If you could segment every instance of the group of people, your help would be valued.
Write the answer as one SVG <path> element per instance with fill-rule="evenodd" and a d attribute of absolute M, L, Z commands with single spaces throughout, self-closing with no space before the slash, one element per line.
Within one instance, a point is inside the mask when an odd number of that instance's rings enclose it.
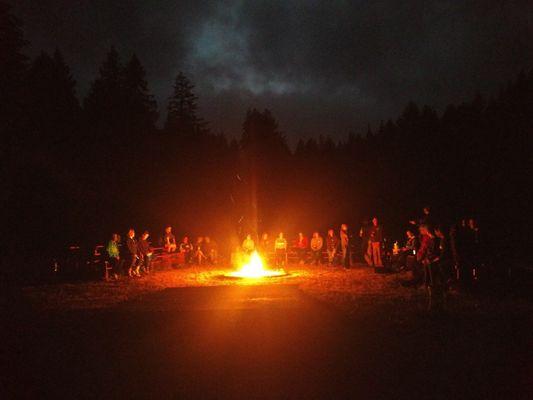
<path fill-rule="evenodd" d="M 143 274 L 151 273 L 154 250 L 149 240 L 150 236 L 149 231 L 144 231 L 142 235 L 137 239 L 135 229 L 129 229 L 126 238 L 125 245 L 122 245 L 121 236 L 117 233 L 113 233 L 106 247 L 106 260 L 111 268 L 114 279 L 119 279 L 121 275 L 125 274 L 131 277 L 139 277 Z M 208 237 L 198 237 L 194 245 L 186 235 L 178 245 L 171 226 L 165 228 L 162 238 L 162 247 L 165 252 L 170 253 L 178 253 L 182 259 L 184 264 L 190 264 L 194 262 L 200 265 L 206 262 L 214 264 L 217 262 L 218 252 L 216 243 Z"/>
<path fill-rule="evenodd" d="M 138 240 L 136 237 L 135 229 L 129 229 L 126 240 L 125 246 L 121 246 L 121 239 L 119 234 L 113 233 L 106 247 L 107 261 L 110 265 L 114 279 L 119 279 L 125 269 L 128 276 L 133 277 L 140 277 L 142 273 L 150 273 L 151 269 L 153 250 L 148 239 L 150 235 L 148 231 L 144 231 Z"/>
<path fill-rule="evenodd" d="M 402 247 L 395 243 L 391 251 L 386 254 L 388 263 L 395 263 L 401 269 L 407 269 L 412 271 L 413 278 L 411 282 L 416 285 L 424 284 L 429 293 L 430 309 L 443 304 L 446 291 L 452 282 L 458 282 L 467 288 L 476 277 L 476 269 L 481 263 L 480 237 L 476 221 L 472 218 L 463 220 L 448 230 L 437 224 L 433 218 L 429 207 L 424 207 L 422 216 L 417 220 L 409 221 L 410 226 L 406 231 L 406 240 Z M 314 231 L 310 239 L 300 231 L 292 244 L 297 262 L 301 264 L 308 263 L 316 265 L 326 262 L 328 266 L 340 265 L 346 268 L 351 267 L 354 236 L 349 233 L 347 224 L 341 224 L 338 233 L 331 227 L 324 238 L 318 231 Z M 154 251 L 149 240 L 150 234 L 146 230 L 138 239 L 134 229 L 130 229 L 127 234 L 125 245 L 121 246 L 120 236 L 114 232 L 106 247 L 107 259 L 117 280 L 124 272 L 131 277 L 138 277 L 145 273 L 150 273 Z M 178 254 L 182 264 L 194 263 L 201 265 L 205 263 L 216 264 L 218 260 L 218 248 L 216 243 L 208 237 L 198 237 L 193 244 L 187 235 L 178 243 L 171 227 L 167 226 L 164 232 L 161 243 L 164 252 Z M 247 234 L 238 250 L 248 255 L 257 250 L 278 267 L 284 267 L 288 261 L 289 244 L 283 232 L 279 232 L 273 241 L 267 233 L 263 233 L 256 243 L 251 234 Z M 362 257 L 370 267 L 383 268 L 384 233 L 377 217 L 374 217 L 370 224 L 363 225 L 359 232 Z"/>
<path fill-rule="evenodd" d="M 317 230 L 312 235 L 310 240 L 305 236 L 303 232 L 299 232 L 297 237 L 293 243 L 293 249 L 295 250 L 298 264 L 303 264 L 309 262 L 316 265 L 323 263 L 323 253 L 327 253 L 327 264 L 330 266 L 334 265 L 338 260 L 341 265 L 348 268 L 351 264 L 350 249 L 350 237 L 348 233 L 348 226 L 345 224 L 341 224 L 338 235 L 335 234 L 335 230 L 331 228 L 328 230 L 325 240 Z M 288 243 L 283 232 L 280 232 L 272 243 L 268 233 L 263 233 L 256 246 L 251 234 L 248 234 L 242 243 L 240 250 L 249 254 L 256 250 L 267 256 L 273 254 L 273 258 L 276 266 L 281 267 L 287 263 L 288 259 Z"/>
<path fill-rule="evenodd" d="M 481 243 L 478 226 L 474 218 L 462 219 L 459 224 L 452 226 L 449 230 L 438 224 L 432 217 L 429 207 L 424 207 L 422 217 L 417 221 L 409 221 L 413 227 L 406 230 L 406 241 L 404 246 L 396 251 L 400 266 L 412 270 L 413 278 L 410 283 L 416 285 L 424 284 L 428 291 L 429 309 L 442 309 L 447 291 L 452 283 L 457 283 L 464 288 L 469 288 L 476 276 L 476 270 L 482 265 L 481 254 Z"/>
<path fill-rule="evenodd" d="M 218 260 L 218 247 L 215 241 L 211 240 L 210 236 L 201 236 L 197 237 L 196 242 L 193 244 L 188 236 L 184 236 L 180 243 L 178 244 L 175 236 L 172 232 L 172 227 L 169 226 L 165 228 L 165 232 L 163 236 L 163 248 L 168 253 L 173 253 L 177 252 L 183 259 L 183 264 L 189 264 L 194 263 L 201 265 L 205 263 L 216 264 Z"/>

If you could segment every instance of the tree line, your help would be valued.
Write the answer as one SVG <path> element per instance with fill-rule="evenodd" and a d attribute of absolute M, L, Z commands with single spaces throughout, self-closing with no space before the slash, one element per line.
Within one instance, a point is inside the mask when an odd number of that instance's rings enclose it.
<path fill-rule="evenodd" d="M 32 265 L 29 260 L 73 243 L 103 242 L 114 230 L 122 232 L 131 226 L 152 230 L 155 237 L 164 225 L 172 225 L 177 233 L 202 234 L 229 240 L 249 231 L 312 231 L 347 222 L 353 229 L 370 216 L 379 215 L 391 237 L 399 239 L 406 221 L 424 205 L 430 205 L 443 223 L 449 224 L 466 215 L 478 218 L 487 241 L 496 253 L 510 257 L 526 254 L 530 236 L 527 215 L 531 215 L 533 99 L 533 71 L 520 73 L 489 98 L 477 95 L 471 101 L 449 106 L 440 114 L 430 107 L 409 103 L 400 115 L 362 133 L 351 132 L 340 142 L 317 132 L 315 138 L 299 141 L 295 149 L 289 148 L 283 131 L 269 110 L 248 109 L 239 139 L 212 132 L 207 121 L 200 117 L 193 83 L 183 72 L 178 72 L 167 104 L 163 127 L 157 127 L 160 110 L 150 90 L 143 65 L 135 53 L 125 60 L 111 47 L 83 100 L 76 93 L 76 82 L 60 51 L 43 52 L 32 60 L 27 57 L 22 23 L 4 3 L 0 3 L 0 115 L 4 189 L 2 196 L 8 229 L 6 243 L 11 264 Z"/>

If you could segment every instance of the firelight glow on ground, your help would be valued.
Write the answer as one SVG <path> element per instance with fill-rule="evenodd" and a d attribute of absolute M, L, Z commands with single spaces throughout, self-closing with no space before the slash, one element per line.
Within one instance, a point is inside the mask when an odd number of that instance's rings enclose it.
<path fill-rule="evenodd" d="M 239 270 L 235 271 L 225 274 L 225 276 L 239 278 L 251 278 L 255 279 L 265 277 L 271 277 L 282 276 L 287 275 L 283 269 L 277 270 L 273 270 L 265 268 L 263 261 L 261 257 L 256 250 L 254 251 L 249 258 L 248 262 L 244 263 Z"/>

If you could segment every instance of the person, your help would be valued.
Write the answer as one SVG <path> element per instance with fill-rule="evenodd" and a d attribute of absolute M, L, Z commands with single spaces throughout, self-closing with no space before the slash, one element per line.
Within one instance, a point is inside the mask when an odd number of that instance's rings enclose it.
<path fill-rule="evenodd" d="M 306 261 L 306 256 L 308 245 L 308 239 L 304 235 L 302 232 L 298 232 L 298 237 L 295 244 L 296 251 L 299 264 L 304 264 Z"/>
<path fill-rule="evenodd" d="M 350 247 L 350 241 L 347 224 L 341 224 L 340 235 L 341 257 L 341 264 L 346 268 L 350 268 L 351 264 Z"/>
<path fill-rule="evenodd" d="M 242 244 L 242 248 L 245 253 L 247 254 L 251 254 L 255 249 L 255 243 L 252 238 L 251 235 L 252 234 L 247 234 L 247 235 Z"/>
<path fill-rule="evenodd" d="M 435 237 L 427 225 L 422 224 L 419 228 L 420 236 L 420 247 L 417 253 L 417 261 L 424 267 L 424 282 L 428 295 L 428 311 L 434 311 L 444 303 L 443 294 L 443 281 L 438 260 L 438 255 L 435 244 Z"/>
<path fill-rule="evenodd" d="M 176 239 L 173 233 L 172 232 L 172 228 L 173 227 L 169 226 L 165 228 L 165 232 L 163 238 L 163 245 L 165 250 L 170 253 L 175 252 L 177 248 Z"/>
<path fill-rule="evenodd" d="M 133 229 L 129 229 L 127 236 L 126 244 L 127 256 L 127 260 L 126 260 L 128 267 L 128 276 L 133 277 L 135 276 L 139 277 L 140 275 L 138 261 L 139 261 L 138 248 L 137 240 L 135 238 L 135 232 Z"/>
<path fill-rule="evenodd" d="M 314 232 L 311 239 L 310 246 L 312 254 L 312 263 L 316 265 L 321 264 L 322 262 L 322 257 L 323 239 L 318 232 Z"/>
<path fill-rule="evenodd" d="M 418 241 L 416 236 L 412 229 L 408 229 L 406 232 L 406 241 L 404 246 L 400 249 L 399 260 L 399 264 L 401 269 L 412 269 L 414 278 L 417 273 L 415 263 L 416 258 L 415 256 L 418 245 Z"/>
<path fill-rule="evenodd" d="M 451 283 L 453 274 L 452 273 L 452 265 L 453 267 L 451 248 L 448 239 L 445 234 L 443 228 L 438 225 L 435 229 L 435 235 L 438 242 L 436 246 L 437 259 L 436 260 L 439 264 L 439 272 L 442 276 L 442 280 L 444 285 L 444 290 L 448 290 L 447 289 Z"/>
<path fill-rule="evenodd" d="M 287 258 L 287 242 L 282 232 L 280 232 L 274 243 L 275 254 L 275 258 L 276 266 L 280 267 L 285 265 Z"/>
<path fill-rule="evenodd" d="M 266 233 L 266 232 L 262 234 L 261 239 L 259 245 L 259 249 L 264 256 L 268 256 L 271 250 L 271 245 L 268 233 Z"/>
<path fill-rule="evenodd" d="M 338 248 L 338 244 L 339 244 L 338 238 L 334 235 L 334 231 L 333 229 L 329 229 L 327 234 L 326 241 L 326 246 L 328 261 L 328 265 L 331 266 L 333 265 Z"/>
<path fill-rule="evenodd" d="M 370 266 L 372 266 L 372 256 L 370 242 L 370 227 L 368 221 L 369 220 L 365 220 L 362 225 L 359 232 L 359 236 L 361 241 L 361 251 L 362 259 Z"/>
<path fill-rule="evenodd" d="M 216 242 L 212 240 L 209 236 L 204 237 L 204 242 L 205 254 L 209 263 L 213 264 L 217 264 L 218 251 Z"/>
<path fill-rule="evenodd" d="M 120 257 L 119 244 L 119 236 L 117 233 L 113 233 L 111 238 L 107 245 L 106 250 L 108 258 L 108 261 L 111 266 L 112 271 L 114 279 L 118 281 L 121 271 L 122 261 Z"/>
<path fill-rule="evenodd" d="M 430 206 L 427 205 L 422 208 L 422 216 L 417 219 L 418 220 L 412 220 L 408 222 L 414 226 L 418 226 L 425 225 L 431 230 L 434 224 L 433 218 L 431 214 L 431 210 Z"/>
<path fill-rule="evenodd" d="M 194 248 L 194 258 L 197 264 L 197 265 L 201 265 L 203 261 L 207 258 L 205 254 L 204 242 L 204 238 L 200 236 L 196 239 L 196 244 Z"/>
<path fill-rule="evenodd" d="M 138 242 L 138 250 L 144 273 L 150 273 L 151 269 L 151 264 L 153 252 L 150 242 L 148 240 L 149 236 L 149 232 L 145 231 Z"/>
<path fill-rule="evenodd" d="M 184 236 L 181 243 L 180 242 L 179 252 L 183 254 L 184 260 L 183 260 L 185 264 L 190 264 L 193 252 L 193 248 L 192 244 L 191 244 L 188 236 Z"/>
<path fill-rule="evenodd" d="M 381 225 L 380 227 L 377 217 L 372 218 L 372 225 L 370 229 L 370 233 L 369 237 L 371 250 L 372 262 L 373 267 L 383 267 L 381 256 L 381 246 L 383 238 Z"/>

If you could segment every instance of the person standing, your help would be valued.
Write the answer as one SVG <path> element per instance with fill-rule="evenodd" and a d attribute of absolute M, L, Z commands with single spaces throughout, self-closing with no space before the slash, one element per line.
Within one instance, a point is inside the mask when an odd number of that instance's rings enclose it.
<path fill-rule="evenodd" d="M 149 236 L 149 232 L 145 231 L 138 242 L 138 249 L 144 272 L 149 274 L 151 270 L 151 264 L 153 252 L 150 242 L 148 240 Z"/>
<path fill-rule="evenodd" d="M 329 229 L 327 234 L 326 241 L 326 246 L 328 261 L 328 266 L 332 266 L 336 256 L 338 248 L 339 242 L 338 238 L 334 235 L 334 231 L 333 229 Z"/>
<path fill-rule="evenodd" d="M 126 243 L 127 255 L 128 275 L 131 277 L 138 276 L 136 277 L 140 277 L 138 261 L 139 259 L 138 250 L 138 246 L 137 241 L 135 237 L 135 232 L 132 228 L 128 231 Z"/>
<path fill-rule="evenodd" d="M 420 238 L 420 247 L 417 256 L 417 261 L 424 267 L 424 281 L 428 295 L 428 311 L 434 311 L 435 308 L 443 304 L 443 286 L 442 277 L 439 271 L 438 255 L 435 244 L 435 238 L 428 226 L 423 224 L 419 226 Z"/>
<path fill-rule="evenodd" d="M 312 254 L 312 263 L 316 265 L 321 264 L 322 262 L 322 257 L 323 239 L 319 234 L 318 232 L 314 232 L 310 243 L 310 246 Z"/>
<path fill-rule="evenodd" d="M 283 233 L 281 232 L 280 232 L 274 243 L 275 255 L 276 266 L 281 267 L 285 265 L 287 258 L 287 241 L 284 237 Z"/>
<path fill-rule="evenodd" d="M 122 271 L 121 272 L 122 261 L 120 257 L 119 244 L 119 236 L 117 233 L 113 233 L 111 238 L 107 245 L 106 250 L 108 258 L 108 261 L 111 266 L 113 274 L 115 280 L 118 280 L 120 275 Z"/>
<path fill-rule="evenodd" d="M 383 238 L 382 232 L 382 228 L 379 224 L 377 217 L 372 218 L 372 225 L 370 230 L 370 234 L 369 238 L 372 255 L 372 262 L 374 267 L 383 267 L 381 256 L 381 245 Z"/>
<path fill-rule="evenodd" d="M 306 261 L 306 255 L 308 247 L 308 240 L 306 236 L 301 232 L 299 232 L 295 247 L 296 247 L 297 255 L 298 260 L 299 264 L 304 264 Z"/>
<path fill-rule="evenodd" d="M 268 256 L 268 255 L 271 251 L 271 245 L 268 233 L 267 234 L 266 232 L 262 234 L 261 239 L 259 245 L 259 249 L 264 256 Z"/>
<path fill-rule="evenodd" d="M 372 266 L 372 255 L 370 243 L 370 227 L 368 221 L 369 220 L 365 220 L 362 225 L 359 232 L 359 236 L 361 241 L 361 251 L 362 259 L 370 266 Z"/>
<path fill-rule="evenodd" d="M 169 226 L 165 228 L 165 232 L 163 238 L 163 245 L 166 251 L 170 253 L 171 252 L 175 252 L 177 248 L 176 239 L 172 232 L 172 227 Z"/>
<path fill-rule="evenodd" d="M 342 265 L 346 268 L 350 268 L 351 264 L 350 245 L 350 240 L 348 230 L 348 226 L 345 224 L 341 224 L 340 234 L 341 258 Z"/>

